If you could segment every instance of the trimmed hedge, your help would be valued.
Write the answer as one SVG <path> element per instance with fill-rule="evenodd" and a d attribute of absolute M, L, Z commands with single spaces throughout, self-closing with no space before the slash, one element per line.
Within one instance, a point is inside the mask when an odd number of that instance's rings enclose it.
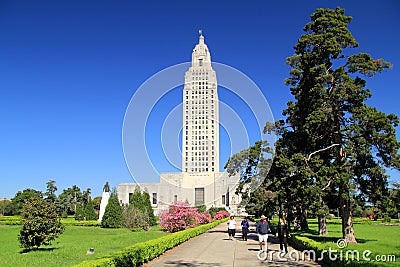
<path fill-rule="evenodd" d="M 201 234 L 223 222 L 226 222 L 228 218 L 219 220 L 193 228 L 184 230 L 155 239 L 144 242 L 138 243 L 99 259 L 85 261 L 77 265 L 73 267 L 94 267 L 127 266 L 139 266 L 161 255 L 166 251 L 196 236 Z"/>
<path fill-rule="evenodd" d="M 88 221 L 82 221 L 84 220 L 79 221 L 73 220 L 67 220 L 61 219 L 62 224 L 66 226 L 96 226 L 100 227 L 101 226 L 101 222 L 92 220 Z"/>
<path fill-rule="evenodd" d="M 82 221 L 84 220 L 78 221 L 77 221 L 73 219 L 66 219 L 62 218 L 61 221 L 63 225 L 68 226 L 100 226 L 101 224 L 100 222 L 92 220 L 88 221 Z M 1 216 L 0 219 L 0 225 L 21 225 L 21 217 L 19 216 Z"/>
<path fill-rule="evenodd" d="M 330 246 L 324 245 L 316 241 L 306 237 L 294 234 L 289 240 L 290 245 L 296 249 L 301 251 L 306 250 L 314 250 L 317 258 L 320 258 L 323 250 L 328 251 Z M 335 261 L 331 260 L 326 252 L 323 256 L 322 262 L 329 266 L 336 266 L 357 267 L 366 266 L 371 267 L 375 267 L 382 266 L 370 261 L 367 262 L 362 260 L 358 261 L 340 261 L 339 259 Z M 343 255 L 345 255 L 345 250 L 343 250 Z"/>

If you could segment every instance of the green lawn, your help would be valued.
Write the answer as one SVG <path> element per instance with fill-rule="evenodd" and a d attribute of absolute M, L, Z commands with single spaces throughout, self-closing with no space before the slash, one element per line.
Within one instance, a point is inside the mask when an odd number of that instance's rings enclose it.
<path fill-rule="evenodd" d="M 114 251 L 117 251 L 125 247 L 162 236 L 167 234 L 159 231 L 139 232 L 132 232 L 124 228 L 118 229 L 105 229 L 98 227 L 67 226 L 65 232 L 49 246 L 45 246 L 36 251 L 31 251 L 23 254 L 23 249 L 19 247 L 19 243 L 17 237 L 21 226 L 16 226 L 0 225 L 0 266 L 4 267 L 9 266 L 39 266 L 43 267 L 52 266 L 70 266 L 86 260 L 99 258 Z M 94 248 L 95 253 L 91 255 L 86 255 L 86 251 L 90 248 Z"/>
<path fill-rule="evenodd" d="M 347 249 L 352 250 L 359 250 L 361 259 L 362 255 L 362 251 L 369 250 L 373 253 L 368 257 L 372 260 L 375 260 L 375 255 L 379 257 L 387 257 L 389 255 L 395 255 L 396 262 L 379 262 L 380 266 L 400 266 L 400 226 L 387 226 L 378 222 L 364 223 L 356 223 L 354 225 L 355 235 L 359 244 L 349 244 Z M 316 220 L 311 219 L 309 222 L 309 226 L 312 231 L 309 233 L 302 233 L 301 236 L 306 236 L 325 245 L 326 247 L 330 247 L 333 249 L 337 249 L 336 242 L 341 236 L 341 227 L 340 220 L 332 220 L 330 224 L 328 220 L 328 227 L 329 235 L 325 237 L 321 237 L 317 235 L 318 225 Z"/>

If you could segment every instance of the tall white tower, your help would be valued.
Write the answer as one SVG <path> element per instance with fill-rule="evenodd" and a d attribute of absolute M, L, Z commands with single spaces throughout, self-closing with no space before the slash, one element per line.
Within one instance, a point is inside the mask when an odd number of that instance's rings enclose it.
<path fill-rule="evenodd" d="M 199 42 L 193 50 L 192 57 L 192 65 L 185 74 L 185 81 L 183 93 L 183 119 L 182 142 L 182 172 L 196 173 L 203 172 L 219 172 L 219 113 L 216 74 L 211 65 L 211 57 L 207 46 L 204 42 L 204 37 L 200 29 L 199 34 Z"/>

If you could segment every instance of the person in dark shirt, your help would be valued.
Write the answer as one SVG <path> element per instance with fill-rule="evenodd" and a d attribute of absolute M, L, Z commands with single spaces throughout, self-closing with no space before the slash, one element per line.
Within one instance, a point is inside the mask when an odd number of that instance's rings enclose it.
<path fill-rule="evenodd" d="M 263 216 L 265 215 L 261 216 L 261 220 L 257 223 L 256 227 L 256 231 L 258 235 L 259 239 L 260 251 L 262 251 L 262 246 L 264 242 L 265 245 L 265 250 L 267 253 L 268 249 L 268 245 L 267 243 L 268 237 L 268 233 L 270 232 L 270 228 L 265 216 Z"/>
<path fill-rule="evenodd" d="M 241 224 L 242 228 L 242 239 L 245 241 L 247 241 L 247 237 L 249 229 L 249 225 L 248 218 L 246 217 L 242 220 Z"/>
<path fill-rule="evenodd" d="M 288 226 L 284 219 L 282 218 L 280 218 L 279 223 L 277 228 L 277 232 L 280 243 L 280 249 L 282 253 L 283 251 L 283 246 L 285 250 L 285 253 L 288 253 L 287 242 L 287 238 L 290 238 Z"/>

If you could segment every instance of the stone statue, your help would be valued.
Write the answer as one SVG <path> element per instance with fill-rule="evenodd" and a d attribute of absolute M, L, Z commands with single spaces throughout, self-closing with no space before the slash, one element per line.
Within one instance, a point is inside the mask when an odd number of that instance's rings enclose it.
<path fill-rule="evenodd" d="M 110 188 L 108 183 L 107 181 L 103 188 L 103 192 L 110 192 Z"/>

